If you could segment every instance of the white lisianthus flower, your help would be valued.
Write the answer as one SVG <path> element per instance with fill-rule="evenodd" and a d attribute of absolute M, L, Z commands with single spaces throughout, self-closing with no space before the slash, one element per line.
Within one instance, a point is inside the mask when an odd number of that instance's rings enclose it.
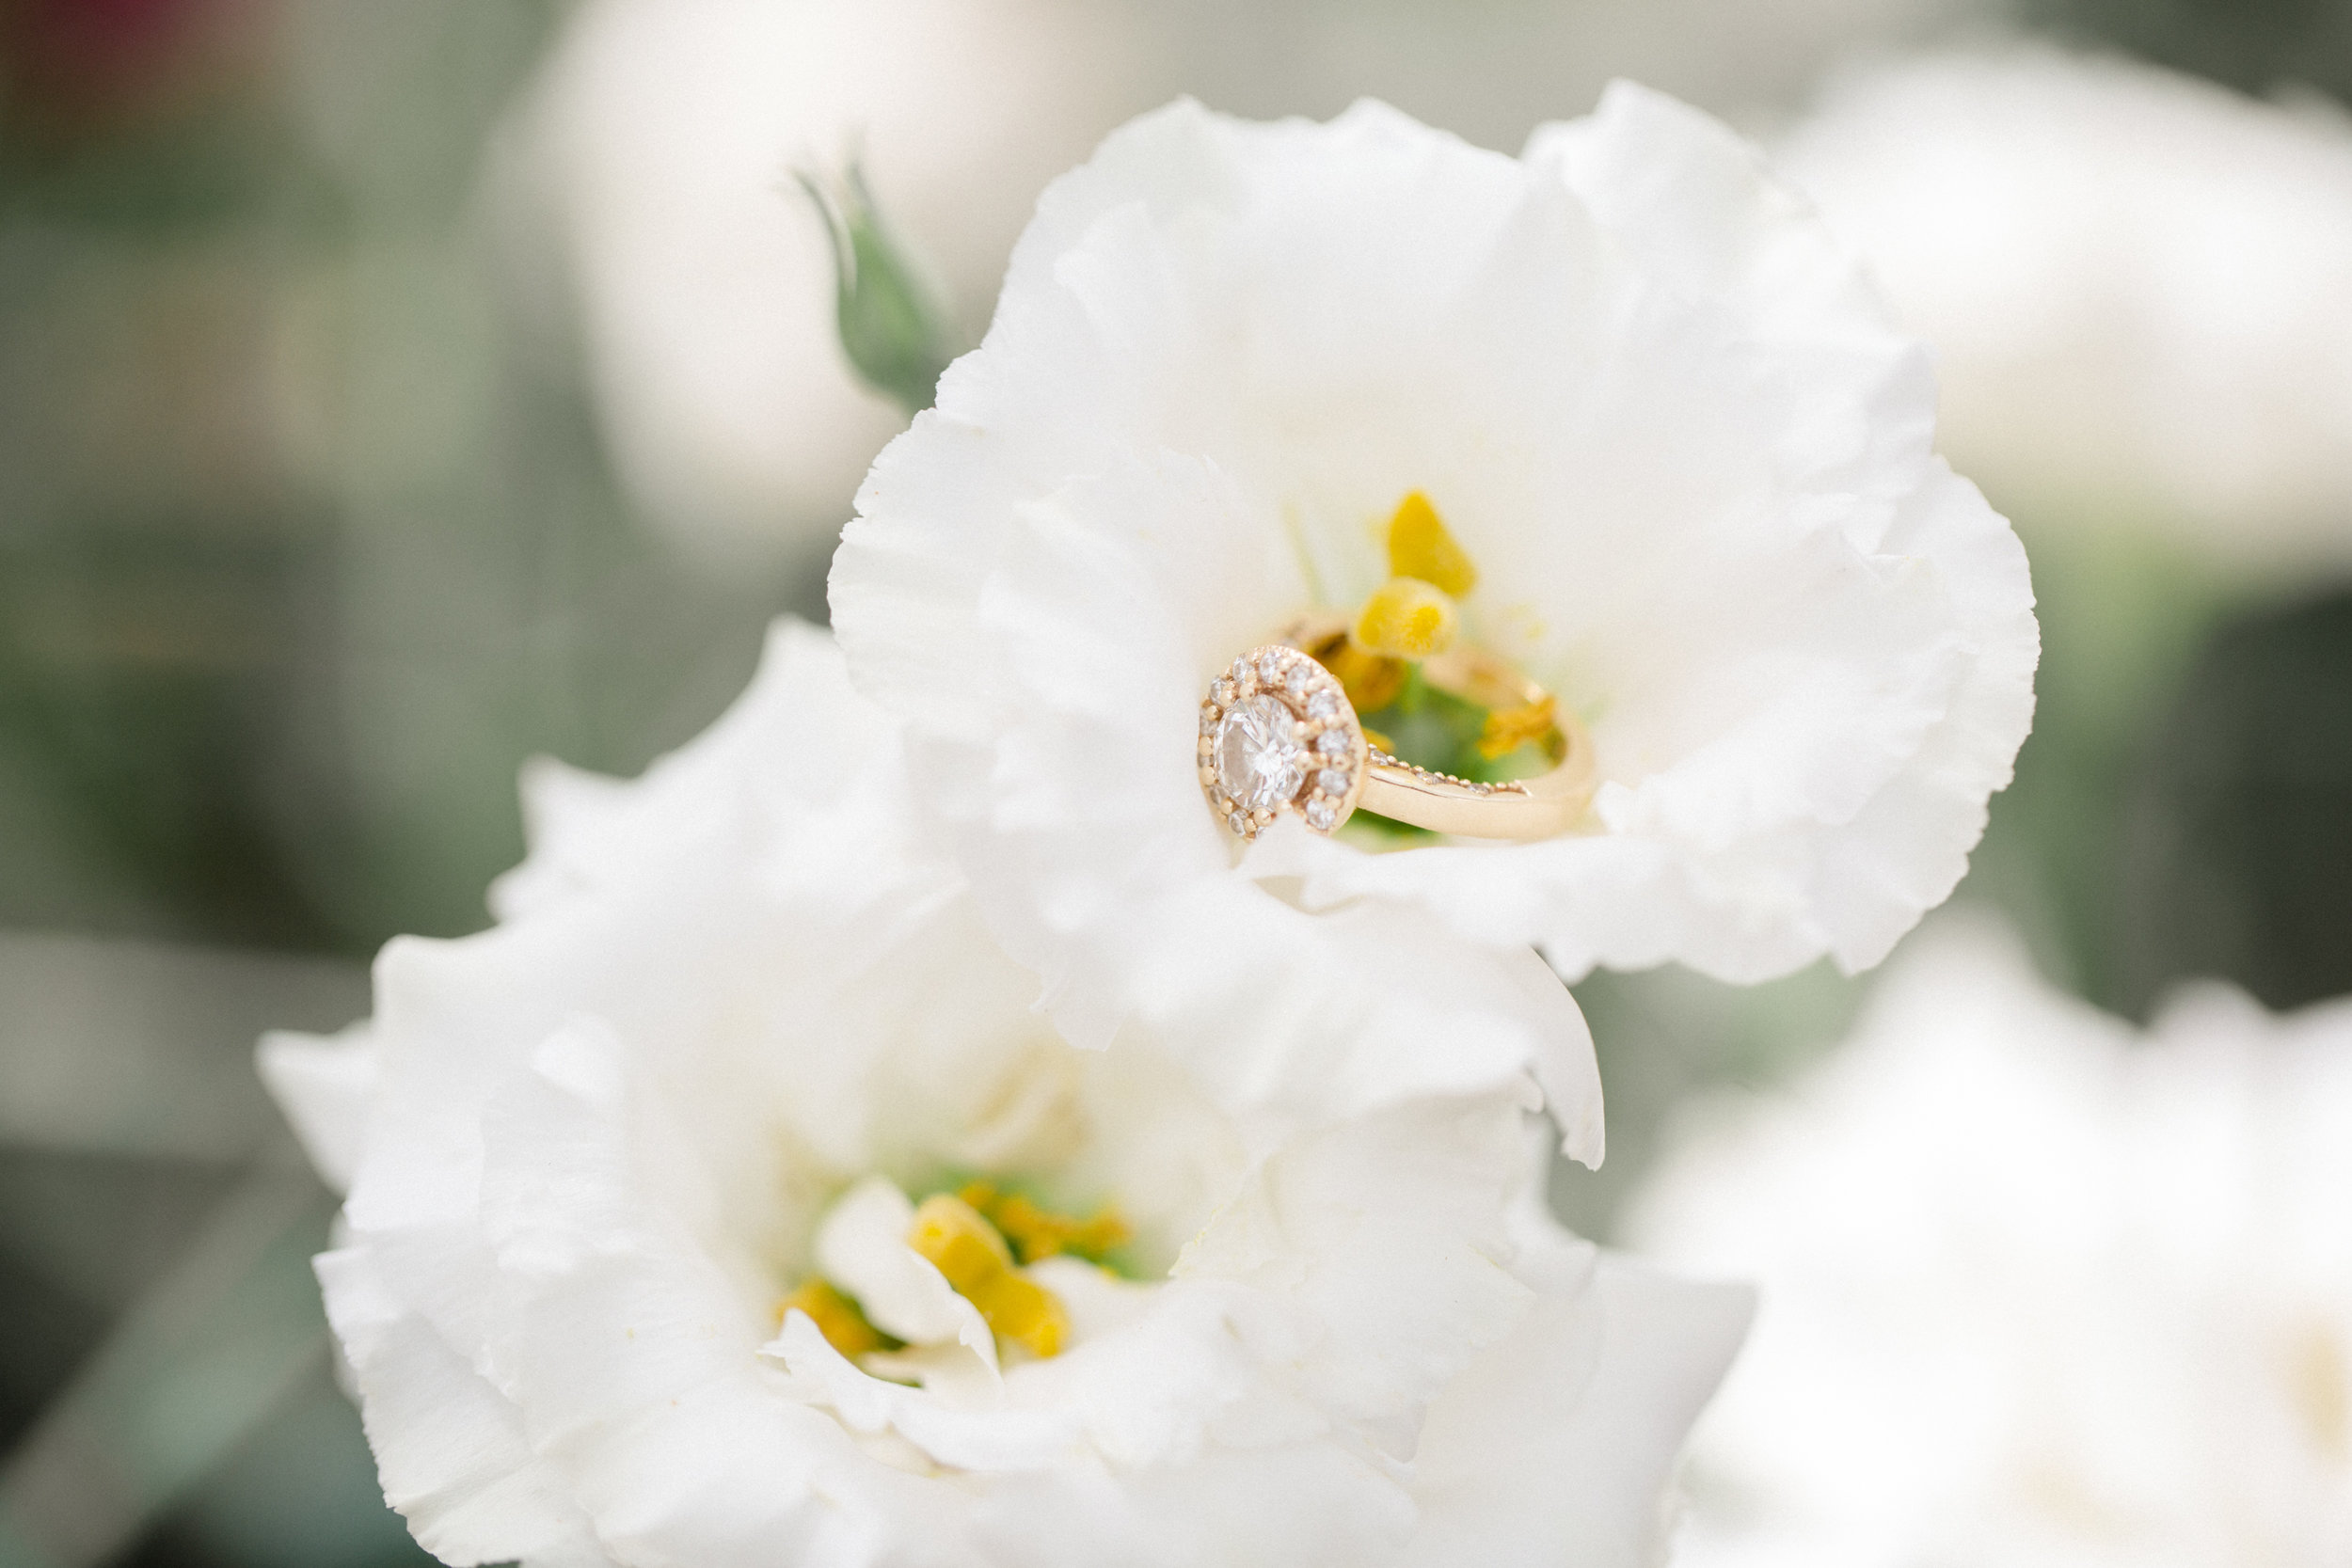
<path fill-rule="evenodd" d="M 1376 996 L 1418 1038 L 1320 998 L 1368 978 L 1313 961 L 1262 974 L 1253 1015 L 1206 1020 L 1173 1003 L 1100 1053 L 1073 1049 L 1029 1007 L 1034 979 L 1001 956 L 959 879 L 910 831 L 896 730 L 854 693 L 823 635 L 787 626 L 750 692 L 708 735 L 628 784 L 542 766 L 527 778 L 532 855 L 496 889 L 499 927 L 465 942 L 396 942 L 378 963 L 375 1016 L 344 1039 L 268 1041 L 263 1069 L 330 1176 L 350 1172 L 342 1233 L 318 1267 L 389 1496 L 428 1548 L 452 1564 L 919 1565 L 1640 1563 L 1651 1560 L 1663 1485 L 1688 1422 L 1726 1363 L 1748 1311 L 1743 1291 L 1686 1285 L 1597 1255 L 1545 1214 L 1535 1105 L 1582 1124 L 1590 1043 L 1561 1033 L 1562 989 L 1534 991 L 1479 954 Z"/>
<path fill-rule="evenodd" d="M 2125 524 L 2167 531 L 2205 557 L 2269 570 L 2352 564 L 2352 133 L 2339 106 L 2274 104 L 2145 65 L 2019 47 L 1901 60 L 1840 80 L 1778 150 L 1783 166 L 1821 206 L 1937 354 L 1947 449 L 2007 501 L 2072 526 Z"/>
<path fill-rule="evenodd" d="M 1521 161 L 1477 150 L 1372 103 L 1326 124 L 1235 122 L 1184 102 L 1131 123 L 1048 192 L 1014 257 L 989 337 L 943 378 L 938 402 L 874 466 L 830 581 L 834 622 L 860 685 L 914 723 L 922 785 L 958 827 L 959 850 L 1008 945 L 1040 971 L 1073 1038 L 1099 1039 L 1136 1000 L 1129 975 L 1190 920 L 1265 880 L 1309 910 L 1418 905 L 1480 942 L 1538 943 L 1564 974 L 1677 959 L 1722 977 L 1753 981 L 1827 955 L 1866 967 L 1955 884 L 2029 722 L 2037 636 L 2024 556 L 2008 525 L 1931 452 L 1933 388 L 1920 346 L 1895 329 L 1844 252 L 1728 130 L 1672 100 L 1619 83 L 1589 119 L 1539 129 Z M 1283 816 L 1242 857 L 1195 774 L 1196 717 L 1214 676 L 1307 610 L 1351 616 L 1392 612 L 1405 649 L 1424 632 L 1503 659 L 1582 719 L 1597 750 L 1598 787 L 1576 830 L 1537 843 L 1391 847 L 1352 826 L 1327 840 Z"/>
<path fill-rule="evenodd" d="M 2146 1036 L 2042 987 L 2010 946 L 1983 933 L 1947 933 L 1897 965 L 1852 1041 L 1788 1094 L 1694 1115 L 1631 1211 L 1630 1234 L 1664 1259 L 1758 1276 L 1763 1301 L 1754 1337 L 1694 1441 L 1693 1515 L 1680 1560 L 1695 1568 L 1860 1568 L 1929 1561 L 1959 1568 L 2334 1566 L 2352 1555 L 2352 1003 L 2277 1018 L 2217 985 L 2181 995 Z"/>

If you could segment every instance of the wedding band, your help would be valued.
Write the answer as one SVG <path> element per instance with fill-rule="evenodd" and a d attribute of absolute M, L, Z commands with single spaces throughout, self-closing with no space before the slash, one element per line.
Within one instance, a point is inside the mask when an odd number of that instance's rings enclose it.
<path fill-rule="evenodd" d="M 1228 830 L 1247 841 L 1285 814 L 1298 815 L 1315 833 L 1332 834 L 1359 807 L 1391 819 L 1451 835 L 1524 841 L 1551 837 L 1573 828 L 1589 803 L 1595 781 L 1591 742 L 1571 715 L 1555 715 L 1563 753 L 1549 772 L 1505 784 L 1470 781 L 1415 767 L 1372 746 L 1341 681 L 1309 650 L 1327 651 L 1346 626 L 1341 617 L 1303 620 L 1285 630 L 1282 641 L 1249 649 L 1213 683 L 1200 706 L 1197 757 L 1200 787 Z M 1494 709 L 1545 702 L 1549 694 L 1492 654 L 1466 647 L 1434 657 L 1422 664 L 1430 683 Z"/>

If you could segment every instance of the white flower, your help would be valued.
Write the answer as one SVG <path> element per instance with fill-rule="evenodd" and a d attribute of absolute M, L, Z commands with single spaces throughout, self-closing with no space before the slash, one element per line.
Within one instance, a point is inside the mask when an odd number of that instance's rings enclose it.
<path fill-rule="evenodd" d="M 1780 149 L 1784 166 L 1866 256 L 1899 309 L 1937 352 L 1947 450 L 2006 501 L 2070 527 L 2119 522 L 2164 530 L 2214 559 L 2270 568 L 2352 563 L 2352 132 L 2339 108 L 2272 105 L 2146 66 L 2022 48 L 1913 59 L 1845 79 Z"/>
<path fill-rule="evenodd" d="M 1741 141 L 1692 109 L 1619 83 L 1590 119 L 1539 129 L 1523 162 L 1479 150 L 1370 103 L 1329 123 L 1244 124 L 1183 103 L 1132 123 L 1047 193 L 1014 258 L 989 338 L 943 379 L 938 404 L 876 463 L 831 578 L 834 621 L 858 683 L 916 726 L 923 786 L 959 826 L 960 850 L 1004 939 L 1048 984 L 1073 1038 L 1097 1039 L 1135 1001 L 1120 977 L 1247 877 L 1274 880 L 1311 909 L 1419 904 L 1479 942 L 1540 944 L 1563 973 L 1677 960 L 1748 981 L 1831 954 L 1850 969 L 1870 964 L 1957 880 L 2029 721 L 2036 634 L 2024 557 L 2008 526 L 1931 452 L 1933 390 L 1920 348 L 1893 328 L 1846 257 Z M 1603 780 L 1584 831 L 1521 847 L 1443 845 L 1376 853 L 1279 822 L 1240 866 L 1194 781 L 1195 712 L 1213 676 L 1311 605 L 1349 611 L 1387 578 L 1381 530 L 1423 494 L 1479 574 L 1458 606 L 1463 636 L 1516 661 L 1588 720 Z"/>
<path fill-rule="evenodd" d="M 2352 1003 L 2277 1019 L 2218 986 L 2179 998 L 2147 1037 L 2042 987 L 2006 943 L 1945 938 L 1898 961 L 1853 1042 L 1787 1095 L 1696 1119 L 1632 1211 L 1631 1234 L 1664 1258 L 1760 1277 L 1763 1302 L 1754 1338 L 1696 1438 L 1691 1563 L 1859 1568 L 1928 1561 L 1953 1567 L 2335 1565 L 2352 1558 Z"/>
<path fill-rule="evenodd" d="M 732 567 L 831 546 L 865 465 L 904 420 L 897 408 L 852 378 L 834 335 L 833 267 L 818 221 L 791 183 L 791 169 L 861 152 L 892 215 L 939 266 L 952 296 L 986 298 L 1031 193 L 1108 123 L 1126 44 L 1120 27 L 1070 7 L 1027 0 L 972 0 L 948 8 L 909 0 L 596 0 L 580 8 L 509 132 L 503 197 L 513 210 L 546 223 L 553 270 L 573 293 L 588 380 L 621 476 L 651 522 L 698 555 Z"/>
<path fill-rule="evenodd" d="M 1597 1255 L 1541 1211 L 1546 1148 L 1528 1134 L 1540 1078 L 1571 1125 L 1590 1113 L 1589 1044 L 1561 1044 L 1565 993 L 1449 964 L 1375 995 L 1405 1025 L 1324 1004 L 1367 976 L 1295 953 L 1220 1021 L 1171 1002 L 1183 1037 L 1137 1023 L 1107 1053 L 1074 1050 L 1027 1006 L 1035 983 L 993 945 L 961 885 L 910 831 L 894 729 L 854 694 L 822 635 L 786 627 L 751 691 L 708 735 L 628 784 L 541 765 L 527 778 L 532 853 L 495 892 L 501 925 L 462 942 L 396 942 L 379 961 L 373 1020 L 342 1041 L 272 1040 L 263 1069 L 331 1172 L 358 1146 L 340 1242 L 318 1264 L 389 1496 L 448 1562 L 770 1568 L 776 1564 L 1638 1564 L 1650 1561 L 1662 1486 L 1682 1434 L 1745 1323 L 1744 1291 L 1690 1286 Z M 1117 1227 L 1081 1224 L 1107 1204 L 1133 1235 L 1118 1273 Z"/>

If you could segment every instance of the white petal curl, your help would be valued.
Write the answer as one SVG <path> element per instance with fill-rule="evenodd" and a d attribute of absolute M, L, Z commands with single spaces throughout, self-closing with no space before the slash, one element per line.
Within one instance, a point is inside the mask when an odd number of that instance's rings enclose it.
<path fill-rule="evenodd" d="M 337 1193 L 347 1191 L 360 1156 L 368 1107 L 378 1075 L 377 1051 L 363 1025 L 336 1037 L 319 1037 L 280 1031 L 265 1036 L 257 1050 L 257 1066 L 264 1085 L 294 1130 L 304 1151 L 323 1179 Z"/>

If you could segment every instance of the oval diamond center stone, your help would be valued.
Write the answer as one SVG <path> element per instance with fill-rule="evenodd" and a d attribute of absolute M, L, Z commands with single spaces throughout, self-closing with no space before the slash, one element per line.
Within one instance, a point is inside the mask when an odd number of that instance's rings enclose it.
<path fill-rule="evenodd" d="M 1297 739 L 1298 723 L 1283 702 L 1263 692 L 1236 704 L 1221 721 L 1216 738 L 1216 768 L 1226 794 L 1246 810 L 1277 807 L 1295 798 L 1303 782 L 1307 765 L 1307 750 Z"/>

